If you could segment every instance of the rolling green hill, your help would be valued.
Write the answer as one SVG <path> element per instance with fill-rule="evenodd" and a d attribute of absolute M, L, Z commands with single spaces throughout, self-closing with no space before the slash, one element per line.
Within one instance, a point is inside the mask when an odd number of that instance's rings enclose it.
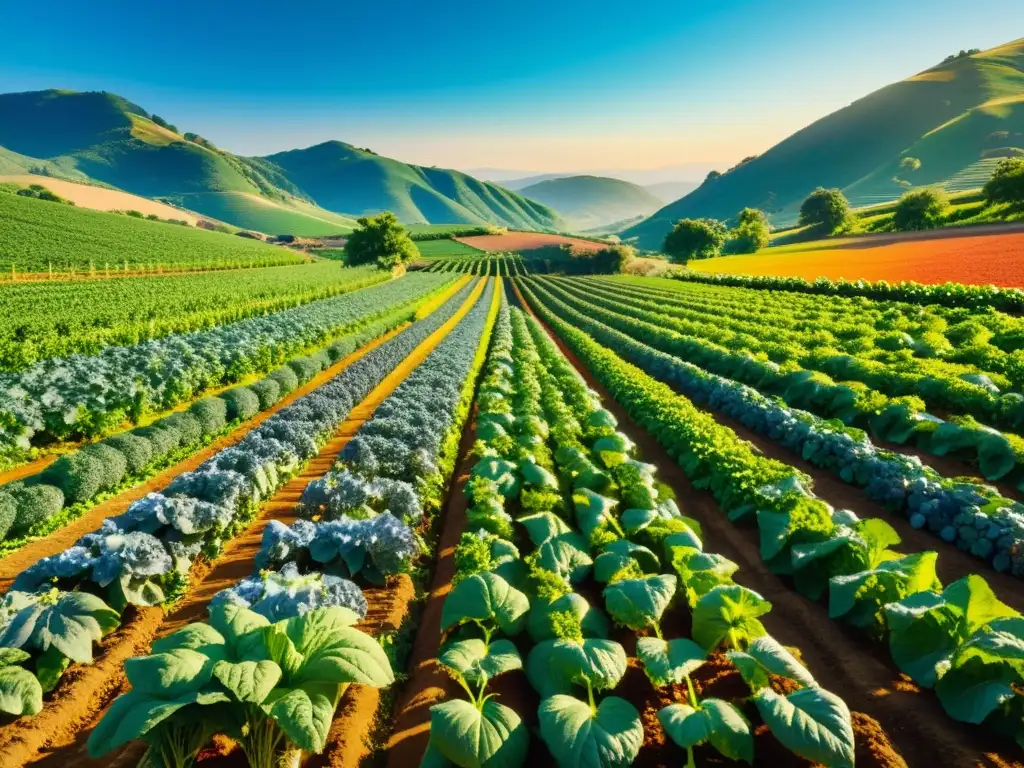
<path fill-rule="evenodd" d="M 519 190 L 521 194 L 545 204 L 559 211 L 567 219 L 573 230 L 587 230 L 653 212 L 663 205 L 663 201 L 644 188 L 626 181 L 605 177 L 582 175 L 542 181 Z"/>
<path fill-rule="evenodd" d="M 182 134 L 138 105 L 108 92 L 49 91 L 0 94 L 0 173 L 18 173 L 29 170 L 76 180 L 91 179 L 143 196 L 162 199 L 237 226 L 277 234 L 320 235 L 350 231 L 355 224 L 353 215 L 391 209 L 408 223 L 486 223 L 530 229 L 558 228 L 564 224 L 554 211 L 493 184 L 484 183 L 459 172 L 413 166 L 334 141 L 265 158 L 236 156 L 193 134 Z"/>
<path fill-rule="evenodd" d="M 907 185 L 952 184 L 982 160 L 1024 149 L 1024 38 L 993 49 L 947 61 L 907 79 L 885 87 L 804 128 L 752 160 L 710 181 L 623 233 L 623 237 L 636 237 L 641 248 L 659 248 L 664 236 L 678 219 L 707 216 L 727 220 L 746 206 L 762 208 L 779 226 L 795 222 L 802 199 L 817 186 L 842 188 L 855 206 L 897 199 Z M 920 168 L 912 171 L 900 165 L 905 158 L 920 159 Z"/>
<path fill-rule="evenodd" d="M 405 223 L 442 223 L 493 224 L 529 229 L 552 229 L 562 225 L 555 211 L 497 185 L 480 181 L 458 171 L 415 166 L 337 141 L 330 141 L 316 146 L 274 154 L 262 159 L 327 209 L 361 215 L 391 210 Z"/>

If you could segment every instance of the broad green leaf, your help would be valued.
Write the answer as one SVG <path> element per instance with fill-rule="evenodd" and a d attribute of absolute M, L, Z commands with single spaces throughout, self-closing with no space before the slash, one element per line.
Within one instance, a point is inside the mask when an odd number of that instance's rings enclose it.
<path fill-rule="evenodd" d="M 703 649 L 690 639 L 682 638 L 667 641 L 654 637 L 637 638 L 636 655 L 643 664 L 646 673 L 652 684 L 658 687 L 681 683 L 705 662 L 707 655 Z"/>
<path fill-rule="evenodd" d="M 568 694 L 573 692 L 574 684 L 571 675 L 571 670 L 552 664 L 552 659 L 558 640 L 553 639 L 537 643 L 530 652 L 526 660 L 525 670 L 530 684 L 543 699 L 559 694 Z"/>
<path fill-rule="evenodd" d="M 270 626 L 270 621 L 261 615 L 228 601 L 223 601 L 214 605 L 209 609 L 210 617 L 210 624 L 224 639 L 227 646 L 232 647 L 236 646 L 241 636 L 260 628 Z"/>
<path fill-rule="evenodd" d="M 614 510 L 618 502 L 614 499 L 603 496 L 589 489 L 585 488 L 574 492 L 573 499 L 577 523 L 580 531 L 585 537 L 589 537 L 592 532 L 603 523 L 614 518 Z"/>
<path fill-rule="evenodd" d="M 548 664 L 556 670 L 559 677 L 566 676 L 576 684 L 584 686 L 588 680 L 595 690 L 607 690 L 615 687 L 626 673 L 627 659 L 623 646 L 611 640 L 587 638 L 580 642 L 565 640 L 554 641 Z"/>
<path fill-rule="evenodd" d="M 980 724 L 998 709 L 1018 695 L 1012 686 L 1021 684 L 1021 679 L 1009 665 L 997 662 L 988 663 L 979 655 L 955 664 L 935 685 L 936 694 L 948 715 L 957 721 L 974 724 Z"/>
<path fill-rule="evenodd" d="M 685 589 L 688 603 L 692 605 L 701 597 L 716 586 L 732 583 L 732 575 L 740 568 L 737 564 L 720 555 L 704 552 L 692 547 L 677 547 L 671 548 L 671 563 Z"/>
<path fill-rule="evenodd" d="M 581 632 L 586 637 L 607 638 L 609 628 L 607 619 L 600 610 L 592 606 L 580 594 L 568 593 L 551 602 L 538 598 L 532 599 L 527 621 L 527 630 L 531 639 L 536 643 L 556 637 L 552 616 L 556 613 L 571 613 L 579 619 Z"/>
<path fill-rule="evenodd" d="M 761 689 L 753 698 L 762 719 L 781 744 L 798 755 L 833 768 L 854 768 L 854 734 L 849 711 L 842 699 L 816 686 L 799 690 L 784 697 L 767 688 Z"/>
<path fill-rule="evenodd" d="M 877 568 L 849 575 L 835 576 L 830 580 L 829 599 L 829 618 L 845 617 L 854 627 L 871 628 L 881 625 L 882 607 L 887 604 L 901 600 L 909 595 L 922 591 L 932 591 L 940 586 L 935 571 L 937 552 L 920 552 L 879 564 Z"/>
<path fill-rule="evenodd" d="M 356 683 L 382 688 L 394 683 L 394 676 L 388 657 L 376 639 L 354 627 L 358 619 L 355 613 L 346 608 L 333 607 L 316 609 L 301 616 L 290 618 L 272 628 L 282 627 L 302 658 L 301 666 L 292 672 L 287 665 L 281 665 L 289 683 L 293 685 L 305 682 Z"/>
<path fill-rule="evenodd" d="M 588 704 L 570 696 L 556 695 L 542 701 L 539 709 L 540 733 L 560 768 L 627 768 L 639 753 L 644 737 L 643 728 L 637 711 L 629 702 L 614 696 L 605 697 L 594 712 Z"/>
<path fill-rule="evenodd" d="M 419 768 L 457 768 L 454 763 L 447 759 L 431 741 L 429 743 L 419 764 Z M 476 434 L 480 434 L 479 428 Z"/>
<path fill-rule="evenodd" d="M 677 582 L 677 576 L 664 574 L 637 579 L 625 579 L 609 585 L 603 591 L 607 611 L 614 621 L 633 630 L 638 631 L 658 624 L 674 596 Z"/>
<path fill-rule="evenodd" d="M 523 663 L 518 651 L 511 641 L 503 639 L 493 641 L 488 645 L 479 639 L 472 638 L 452 643 L 438 655 L 438 662 L 461 675 L 471 685 L 479 685 L 497 676 L 506 672 L 522 669 Z"/>
<path fill-rule="evenodd" d="M 39 681 L 31 672 L 19 666 L 5 666 L 0 669 L 0 713 L 16 716 L 39 714 L 43 705 L 42 699 L 43 691 Z"/>
<path fill-rule="evenodd" d="M 70 665 L 70 660 L 53 645 L 37 657 L 35 668 L 35 673 L 44 692 L 47 693 L 55 689 L 63 674 Z"/>
<path fill-rule="evenodd" d="M 569 526 L 558 516 L 548 512 L 544 512 L 519 518 L 518 522 L 524 526 L 530 539 L 534 546 L 538 547 L 551 538 L 572 532 Z"/>
<path fill-rule="evenodd" d="M 248 661 L 269 660 L 279 666 L 286 680 L 297 674 L 305 662 L 305 658 L 296 648 L 282 621 L 278 623 L 247 633 L 240 638 L 238 650 L 241 660 Z"/>
<path fill-rule="evenodd" d="M 430 743 L 442 756 L 461 768 L 519 768 L 525 761 L 529 745 L 529 735 L 525 725 L 513 710 L 492 699 L 487 699 L 480 710 L 465 700 L 455 699 L 430 707 Z"/>
<path fill-rule="evenodd" d="M 657 573 L 660 569 L 660 563 L 656 555 L 649 548 L 621 539 L 610 543 L 600 555 L 594 560 L 594 579 L 601 583 L 607 583 L 613 575 L 627 565 L 632 560 L 636 562 L 645 573 Z"/>
<path fill-rule="evenodd" d="M 75 662 L 82 664 L 93 663 L 92 646 L 120 624 L 120 616 L 98 597 L 88 593 L 75 592 L 60 594 L 54 602 L 41 601 L 20 610 L 10 621 L 0 636 L 0 645 L 34 651 L 45 651 L 52 646 Z"/>
<path fill-rule="evenodd" d="M 724 756 L 734 760 L 742 760 L 752 765 L 754 754 L 754 744 L 749 722 L 733 704 L 717 699 L 704 699 L 697 709 L 685 704 L 672 704 L 658 711 L 658 717 L 668 736 L 684 750 L 707 742 Z"/>
<path fill-rule="evenodd" d="M 154 641 L 151 647 L 152 653 L 164 653 L 182 648 L 200 652 L 216 660 L 220 660 L 226 657 L 225 638 L 211 626 L 205 623 L 192 623 L 169 635 Z"/>
<path fill-rule="evenodd" d="M 547 540 L 537 548 L 538 564 L 543 568 L 559 574 L 568 579 L 571 583 L 576 584 L 586 579 L 590 572 L 593 562 L 589 552 L 589 545 L 585 538 L 575 533 L 566 533 Z"/>
<path fill-rule="evenodd" d="M 140 738 L 161 722 L 183 708 L 193 704 L 205 706 L 229 701 L 228 695 L 214 691 L 204 691 L 192 692 L 174 699 L 161 699 L 130 691 L 116 699 L 90 734 L 88 742 L 88 753 L 95 758 L 106 754 L 129 742 Z"/>
<path fill-rule="evenodd" d="M 213 674 L 222 685 L 234 694 L 239 701 L 247 703 L 261 704 L 281 679 L 282 672 L 279 666 L 271 661 L 245 661 L 239 662 L 219 661 L 214 665 Z"/>
<path fill-rule="evenodd" d="M 928 591 L 912 594 L 900 601 L 884 605 L 883 609 L 889 629 L 889 644 L 893 660 L 900 669 L 920 685 L 930 688 L 937 682 L 940 671 L 946 667 L 959 646 L 967 639 L 964 635 L 967 624 L 964 614 L 955 606 L 946 601 L 943 595 Z"/>
<path fill-rule="evenodd" d="M 332 683 L 306 682 L 295 688 L 278 687 L 272 690 L 261 705 L 262 710 L 278 724 L 292 742 L 302 749 L 317 753 L 323 751 L 335 709 L 334 702 L 338 686 Z"/>
<path fill-rule="evenodd" d="M 208 684 L 212 678 L 214 662 L 202 653 L 183 648 L 166 653 L 162 653 L 126 659 L 124 663 L 125 674 L 134 692 L 164 699 L 173 699 L 199 690 Z"/>
<path fill-rule="evenodd" d="M 0 647 L 0 668 L 8 666 L 19 665 L 23 662 L 31 658 L 31 654 L 19 648 L 5 647 Z"/>
<path fill-rule="evenodd" d="M 722 585 L 714 588 L 698 600 L 692 615 L 692 637 L 702 647 L 709 653 L 725 641 L 731 649 L 739 650 L 739 646 L 765 634 L 765 630 L 758 618 L 771 610 L 771 603 L 754 591 L 739 585 Z"/>
<path fill-rule="evenodd" d="M 459 582 L 451 591 L 444 602 L 441 625 L 442 632 L 471 621 L 491 624 L 501 629 L 506 635 L 514 636 L 522 630 L 530 604 L 527 596 L 493 573 L 474 574 Z"/>
<path fill-rule="evenodd" d="M 781 676 L 798 682 L 806 687 L 816 686 L 816 682 L 808 669 L 795 658 L 789 651 L 770 635 L 764 635 L 751 641 L 745 651 L 731 651 L 726 654 L 737 668 L 743 678 L 753 690 L 769 686 L 771 674 Z"/>

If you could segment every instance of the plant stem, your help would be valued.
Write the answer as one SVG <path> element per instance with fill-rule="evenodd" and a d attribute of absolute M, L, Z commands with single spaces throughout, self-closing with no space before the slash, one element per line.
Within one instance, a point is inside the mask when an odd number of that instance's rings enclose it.
<path fill-rule="evenodd" d="M 689 675 L 686 675 L 686 681 L 688 689 L 690 705 L 695 709 L 699 708 L 699 704 L 691 678 Z"/>
<path fill-rule="evenodd" d="M 742 650 L 740 647 L 739 641 L 736 635 L 735 628 L 730 628 L 728 631 L 728 636 L 730 644 L 733 650 L 739 651 Z"/>
<path fill-rule="evenodd" d="M 660 640 L 664 640 L 659 624 L 656 622 L 652 622 L 651 626 L 656 636 Z"/>
<path fill-rule="evenodd" d="M 587 681 L 587 685 L 589 704 L 592 711 L 595 715 L 597 713 L 597 709 L 594 698 L 593 689 L 592 685 L 589 679 Z"/>
<path fill-rule="evenodd" d="M 685 768 L 696 768 L 693 747 L 687 747 L 687 762 Z"/>

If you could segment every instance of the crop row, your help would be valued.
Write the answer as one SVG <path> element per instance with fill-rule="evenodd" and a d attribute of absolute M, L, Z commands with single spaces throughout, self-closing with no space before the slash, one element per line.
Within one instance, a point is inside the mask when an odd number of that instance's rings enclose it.
<path fill-rule="evenodd" d="M 441 259 L 432 262 L 426 271 L 432 272 L 474 274 L 489 274 L 493 267 L 494 274 L 499 277 L 509 277 L 526 273 L 522 257 L 516 253 L 495 253 L 476 256 Z"/>
<path fill-rule="evenodd" d="M 660 380 L 668 382 L 688 396 L 736 420 L 757 433 L 772 439 L 816 466 L 830 470 L 843 480 L 863 489 L 868 497 L 907 517 L 916 528 L 924 528 L 993 565 L 994 569 L 1024 576 L 1024 504 L 1002 497 L 991 488 L 968 480 L 945 478 L 913 457 L 877 448 L 862 431 L 844 427 L 805 411 L 790 408 L 748 386 L 712 373 L 661 351 L 576 310 L 550 293 L 536 280 L 530 285 L 548 307 Z"/>
<path fill-rule="evenodd" d="M 64 552 L 44 558 L 21 573 L 0 604 L 0 648 L 11 649 L 4 658 L 18 658 L 6 667 L 8 677 L 17 679 L 18 696 L 0 697 L 4 710 L 13 715 L 32 714 L 40 710 L 42 692 L 54 688 L 70 662 L 90 663 L 93 643 L 118 625 L 121 611 L 128 605 L 168 605 L 188 591 L 190 568 L 198 558 L 213 559 L 230 539 L 243 530 L 265 500 L 315 454 L 351 411 L 422 341 L 455 314 L 471 292 L 469 284 L 432 313 L 366 354 L 329 382 L 291 404 L 252 430 L 241 442 L 216 454 L 193 471 L 181 474 L 159 493 L 151 493 L 131 505 L 123 515 L 105 520 L 101 527 Z M 24 632 L 25 626 L 34 627 L 42 615 L 47 621 L 39 627 L 62 627 L 71 633 L 67 643 L 54 636 L 54 631 Z"/>
<path fill-rule="evenodd" d="M 903 556 L 891 548 L 900 542 L 893 528 L 880 519 L 860 519 L 847 510 L 835 510 L 810 492 L 810 479 L 786 465 L 756 453 L 749 444 L 644 370 L 620 358 L 613 348 L 630 349 L 637 343 L 630 339 L 606 348 L 610 334 L 580 322 L 580 316 L 563 311 L 550 297 L 542 300 L 526 285 L 529 301 L 633 418 L 647 429 L 678 462 L 696 487 L 709 490 L 732 522 L 755 521 L 760 533 L 762 558 L 772 572 L 791 577 L 796 588 L 811 599 L 828 598 L 829 614 L 887 642 L 895 664 L 921 686 L 934 689 L 947 714 L 957 721 L 987 726 L 1024 744 L 1022 674 L 1016 659 L 1024 645 L 1024 621 L 1016 611 L 1001 603 L 981 576 L 971 574 L 943 588 L 936 575 L 937 553 L 924 551 Z M 658 376 L 680 364 L 668 357 L 661 354 Z"/>
<path fill-rule="evenodd" d="M 528 712 L 515 710 L 488 696 L 488 685 L 498 676 L 521 668 L 541 698 L 537 713 L 540 736 L 559 766 L 578 765 L 580 755 L 590 755 L 594 766 L 626 766 L 636 759 L 646 738 L 640 712 L 626 695 L 627 645 L 633 648 L 651 685 L 673 701 L 656 712 L 663 728 L 693 764 L 693 748 L 708 742 L 726 757 L 753 762 L 756 743 L 750 715 L 767 724 L 776 739 L 795 753 L 835 767 L 853 764 L 854 734 L 849 711 L 838 697 L 822 689 L 787 649 L 767 635 L 758 618 L 772 607 L 758 594 L 731 581 L 736 565 L 703 550 L 697 524 L 681 516 L 664 485 L 659 487 L 655 468 L 631 457 L 632 444 L 560 354 L 516 311 L 502 346 L 495 345 L 491 369 L 480 394 L 477 452 L 482 456 L 469 483 L 471 526 L 456 551 L 457 580 L 443 607 L 442 628 L 450 638 L 437 659 L 464 688 L 469 700 L 453 699 L 431 708 L 430 751 L 463 768 L 485 764 L 497 755 L 512 768 L 524 764 L 529 750 Z M 745 696 L 717 699 L 700 670 L 706 664 L 733 663 L 750 687 Z M 691 613 L 692 637 L 672 636 L 667 618 L 678 611 Z M 780 694 L 769 685 L 769 671 L 781 672 L 799 689 Z M 579 592 L 594 584 L 603 585 L 604 611 Z M 625 644 L 612 639 L 609 619 L 626 630 Z M 520 512 L 515 531 L 508 527 L 509 511 Z M 516 541 L 533 550 L 520 559 Z"/>
<path fill-rule="evenodd" d="M 955 414 L 969 414 L 988 422 L 1015 430 L 1024 426 L 1024 396 L 1014 392 L 1001 392 L 1017 385 L 1020 353 L 1006 354 L 992 347 L 1005 361 L 1014 381 L 1000 374 L 981 374 L 975 366 L 949 363 L 936 359 L 924 359 L 905 353 L 844 353 L 829 345 L 826 340 L 802 344 L 788 338 L 781 329 L 769 339 L 763 338 L 763 328 L 775 326 L 771 321 L 752 322 L 742 318 L 731 321 L 713 308 L 700 314 L 674 307 L 670 300 L 644 301 L 638 296 L 615 289 L 597 290 L 588 282 L 587 294 L 595 304 L 636 316 L 653 318 L 678 332 L 701 336 L 734 350 L 763 355 L 782 365 L 800 365 L 845 380 L 859 381 L 891 397 L 918 396 L 933 408 L 940 408 Z"/>
<path fill-rule="evenodd" d="M 599 302 L 587 285 L 580 286 L 567 280 L 543 283 L 570 306 L 611 327 L 716 374 L 748 384 L 767 395 L 780 396 L 789 406 L 808 410 L 827 419 L 838 419 L 848 426 L 869 429 L 881 439 L 903 444 L 912 443 L 925 452 L 940 456 L 952 455 L 977 464 L 985 479 L 1021 483 L 1024 479 L 1024 439 L 1012 433 L 1001 433 L 968 417 L 954 417 L 947 421 L 928 413 L 924 401 L 914 396 L 890 397 L 859 382 L 836 382 L 823 373 L 802 368 L 792 362 L 784 366 L 751 355 L 749 351 L 734 351 L 699 336 L 681 333 L 661 322 L 658 313 L 627 309 L 624 304 Z"/>
<path fill-rule="evenodd" d="M 109 752 L 131 739 L 143 739 L 150 744 L 173 744 L 182 725 L 203 721 L 203 729 L 191 729 L 192 740 L 178 740 L 178 754 L 190 761 L 215 733 L 225 732 L 238 738 L 227 710 L 238 710 L 251 729 L 239 741 L 250 766 L 278 766 L 297 752 L 316 753 L 323 751 L 341 694 L 351 682 L 383 688 L 395 681 L 393 667 L 378 641 L 353 626 L 367 609 L 358 586 L 338 573 L 365 580 L 372 569 L 354 563 L 381 563 L 376 577 L 406 569 L 419 549 L 411 527 L 440 505 L 431 495 L 446 482 L 454 465 L 455 444 L 447 436 L 461 432 L 485 346 L 494 285 L 359 429 L 354 439 L 390 432 L 389 425 L 408 431 L 411 421 L 429 432 L 418 449 L 426 465 L 406 466 L 399 480 L 382 468 L 367 474 L 365 464 L 348 469 L 345 454 L 336 472 L 309 485 L 299 504 L 302 514 L 318 522 L 300 521 L 292 530 L 313 526 L 318 529 L 306 547 L 295 546 L 285 527 L 273 521 L 264 529 L 264 546 L 257 559 L 258 573 L 215 596 L 210 605 L 210 624 L 226 641 L 229 665 L 213 657 L 213 676 L 181 670 L 190 690 L 214 690 L 224 697 L 215 708 L 212 700 L 188 701 L 184 716 L 165 707 L 181 695 L 178 682 L 167 686 L 164 669 L 177 669 L 182 658 L 165 658 L 190 645 L 196 624 L 154 644 L 152 655 L 128 662 L 126 670 L 134 689 L 120 698 L 90 736 L 89 749 L 94 756 Z M 118 722 L 141 702 L 162 706 L 161 716 L 127 728 Z M 291 667 L 288 654 L 266 639 L 279 626 L 304 661 Z M 384 520 L 370 538 L 338 528 L 345 523 L 366 524 Z M 262 712 L 247 711 L 247 704 L 261 705 Z M 238 638 L 234 627 L 241 623 L 246 629 Z M 291 699 L 286 707 L 278 703 L 278 697 Z M 265 570 L 284 561 L 278 571 Z"/>
<path fill-rule="evenodd" d="M 185 411 L 174 413 L 133 431 L 119 433 L 64 455 L 38 473 L 0 487 L 0 553 L 8 554 L 33 539 L 47 535 L 83 514 L 95 503 L 125 487 L 132 485 L 190 455 L 215 438 L 274 405 L 290 393 L 374 338 L 413 318 L 418 311 L 415 306 L 400 308 L 308 356 L 297 356 L 262 379 L 197 401 Z"/>
<path fill-rule="evenodd" d="M 110 345 L 128 346 L 170 334 L 207 329 L 258 315 L 264 315 L 356 290 L 388 279 L 388 273 L 369 267 L 344 269 L 333 263 L 315 263 L 294 266 L 162 277 L 134 277 L 95 281 L 16 283 L 6 287 L 0 297 L 0 370 L 12 371 L 28 367 L 42 359 L 77 354 L 93 355 Z"/>
<path fill-rule="evenodd" d="M 415 302 L 445 284 L 444 276 L 415 275 L 263 317 L 255 317 L 197 333 L 173 335 L 127 347 L 112 346 L 93 357 L 77 356 L 44 360 L 21 372 L 0 375 L 0 453 L 8 455 L 28 451 L 38 440 L 98 436 L 117 429 L 128 419 L 136 423 L 147 414 L 165 411 L 211 388 L 233 383 L 247 376 L 271 370 L 295 354 L 326 343 L 404 305 Z"/>
<path fill-rule="evenodd" d="M 937 285 L 927 285 L 906 281 L 895 283 L 884 281 L 873 282 L 862 280 L 853 281 L 819 278 L 812 281 L 794 277 L 756 276 L 713 274 L 685 270 L 673 272 L 672 278 L 687 282 L 831 296 L 863 297 L 879 300 L 892 300 L 926 305 L 933 304 L 983 310 L 989 308 L 1004 312 L 1019 314 L 1024 311 L 1024 290 L 949 283 Z"/>

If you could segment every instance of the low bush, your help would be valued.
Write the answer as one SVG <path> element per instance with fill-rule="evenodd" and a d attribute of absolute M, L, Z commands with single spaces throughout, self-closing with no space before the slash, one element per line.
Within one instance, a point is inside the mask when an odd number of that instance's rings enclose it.
<path fill-rule="evenodd" d="M 279 400 L 282 394 L 280 383 L 275 379 L 271 377 L 267 377 L 248 386 L 248 389 L 255 394 L 258 399 L 260 410 L 268 409 Z"/>
<path fill-rule="evenodd" d="M 124 457 L 127 464 L 127 470 L 131 475 L 141 475 L 153 461 L 154 453 L 154 447 L 150 440 L 138 434 L 122 433 L 106 439 L 100 443 L 119 451 Z"/>
<path fill-rule="evenodd" d="M 286 365 L 270 373 L 268 378 L 277 382 L 279 386 L 281 395 L 287 394 L 296 389 L 299 385 L 298 379 L 294 370 Z"/>
<path fill-rule="evenodd" d="M 16 518 L 8 533 L 12 536 L 20 536 L 25 534 L 35 525 L 49 519 L 62 510 L 65 503 L 64 495 L 60 489 L 52 485 L 42 483 L 27 485 L 20 483 L 12 483 L 5 488 L 5 492 L 14 498 L 17 510 Z"/>
<path fill-rule="evenodd" d="M 356 340 L 351 337 L 346 337 L 331 344 L 326 350 L 326 352 L 332 364 L 338 362 L 354 352 L 357 346 Z"/>
<path fill-rule="evenodd" d="M 131 434 L 148 439 L 152 449 L 152 461 L 160 461 L 164 459 L 181 445 L 181 433 L 171 425 L 166 425 L 163 420 L 152 425 L 134 430 Z"/>
<path fill-rule="evenodd" d="M 293 370 L 297 377 L 297 383 L 304 384 L 311 380 L 321 369 L 318 365 L 317 361 L 309 357 L 296 357 L 288 362 L 288 366 Z"/>
<path fill-rule="evenodd" d="M 949 199 L 943 190 L 935 188 L 922 188 L 909 191 L 902 196 L 894 211 L 893 218 L 893 224 L 898 231 L 916 231 L 934 228 L 941 224 L 949 208 Z"/>
<path fill-rule="evenodd" d="M 15 498 L 10 494 L 0 490 L 0 540 L 4 539 L 14 524 L 16 519 L 18 510 Z"/>
<path fill-rule="evenodd" d="M 88 446 L 59 459 L 49 466 L 40 476 L 40 482 L 59 488 L 63 494 L 65 503 L 69 505 L 88 501 L 101 492 L 114 488 L 121 483 L 127 472 L 127 461 L 123 453 L 108 445 L 96 444 Z"/>
<path fill-rule="evenodd" d="M 212 396 L 198 400 L 188 409 L 188 413 L 198 421 L 203 436 L 213 435 L 223 430 L 227 423 L 228 406 L 226 401 L 219 397 Z"/>
<path fill-rule="evenodd" d="M 261 402 L 256 392 L 247 387 L 237 387 L 222 393 L 219 397 L 227 404 L 227 418 L 232 421 L 249 419 L 261 411 Z"/>
<path fill-rule="evenodd" d="M 186 412 L 179 412 L 170 415 L 159 422 L 161 426 L 172 428 L 180 435 L 177 447 L 189 446 L 198 443 L 203 435 L 202 425 L 196 417 Z"/>

